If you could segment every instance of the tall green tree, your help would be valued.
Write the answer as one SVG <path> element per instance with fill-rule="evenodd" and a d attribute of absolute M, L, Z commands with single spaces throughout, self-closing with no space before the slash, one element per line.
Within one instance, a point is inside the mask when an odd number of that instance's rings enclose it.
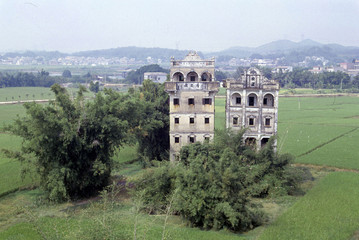
<path fill-rule="evenodd" d="M 138 144 L 138 152 L 141 158 L 146 158 L 149 160 L 168 160 L 169 154 L 168 155 L 169 143 L 169 112 L 168 95 L 164 90 L 164 84 L 154 83 L 149 80 L 145 80 L 141 88 L 137 92 L 132 90 L 132 95 L 140 100 L 140 104 L 137 106 L 141 109 L 139 115 L 138 123 L 139 127 L 137 129 L 136 133 Z"/>
<path fill-rule="evenodd" d="M 48 105 L 42 105 L 34 103 L 25 103 L 26 117 L 17 119 L 11 129 L 16 134 L 24 139 L 21 153 L 14 153 L 23 163 L 27 163 L 37 170 L 41 180 L 40 185 L 46 192 L 51 200 L 58 201 L 86 197 L 94 194 L 108 184 L 113 163 L 111 158 L 116 148 L 126 141 L 128 133 L 137 125 L 131 121 L 137 117 L 136 105 L 128 95 L 120 95 L 111 91 L 107 91 L 103 94 L 97 94 L 95 100 L 85 103 L 83 95 L 85 88 L 81 87 L 74 102 L 65 89 L 56 84 L 51 88 L 57 98 Z"/>

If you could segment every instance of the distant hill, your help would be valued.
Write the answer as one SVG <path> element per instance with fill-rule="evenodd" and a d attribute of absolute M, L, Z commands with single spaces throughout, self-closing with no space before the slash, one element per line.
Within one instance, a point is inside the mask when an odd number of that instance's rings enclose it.
<path fill-rule="evenodd" d="M 281 40 L 275 41 L 256 47 L 242 47 L 238 46 L 229 48 L 221 51 L 215 52 L 204 53 L 199 52 L 199 56 L 206 58 L 215 56 L 218 62 L 225 62 L 234 57 L 239 58 L 246 58 L 250 57 L 255 58 L 266 58 L 271 59 L 282 58 L 284 64 L 289 64 L 299 62 L 304 60 L 306 56 L 312 56 L 323 57 L 333 63 L 346 61 L 350 61 L 354 58 L 359 58 L 359 47 L 349 46 L 344 46 L 337 44 L 324 44 L 308 39 L 299 42 L 295 42 L 288 40 Z M 132 47 L 122 47 L 107 49 L 77 52 L 72 54 L 68 54 L 55 51 L 50 52 L 42 51 L 11 52 L 3 54 L 0 58 L 23 56 L 31 57 L 42 56 L 46 58 L 57 58 L 67 56 L 99 57 L 112 58 L 116 57 L 120 58 L 124 57 L 131 58 L 145 62 L 148 57 L 150 57 L 155 60 L 160 59 L 164 62 L 168 62 L 171 56 L 181 60 L 190 50 L 179 50 L 164 48 L 147 48 L 130 46 Z"/>
<path fill-rule="evenodd" d="M 206 53 L 205 56 L 214 56 L 221 59 L 224 56 L 226 56 L 225 60 L 230 57 L 245 58 L 254 55 L 258 56 L 259 55 L 265 58 L 273 59 L 282 57 L 290 59 L 289 63 L 293 61 L 301 61 L 307 56 L 313 56 L 324 57 L 332 62 L 349 61 L 355 58 L 359 58 L 359 47 L 348 46 L 344 46 L 337 44 L 324 44 L 308 39 L 299 42 L 295 42 L 288 40 L 281 40 L 275 41 L 256 47 L 251 48 L 247 47 L 232 47 L 222 51 L 216 52 Z"/>
<path fill-rule="evenodd" d="M 164 59 L 168 60 L 172 56 L 177 59 L 181 59 L 188 54 L 189 50 L 178 50 L 163 48 L 149 48 L 137 47 L 131 46 L 133 47 L 123 47 L 100 50 L 86 51 L 78 52 L 71 55 L 77 56 L 92 57 L 108 57 L 106 58 L 117 57 L 121 58 L 124 57 L 131 58 L 135 58 L 140 60 L 144 60 L 149 56 L 155 59 Z"/>

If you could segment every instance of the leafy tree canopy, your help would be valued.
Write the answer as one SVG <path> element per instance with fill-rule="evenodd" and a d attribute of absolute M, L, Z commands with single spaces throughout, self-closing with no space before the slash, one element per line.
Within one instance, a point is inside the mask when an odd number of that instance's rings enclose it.
<path fill-rule="evenodd" d="M 66 78 L 71 78 L 72 76 L 71 71 L 67 69 L 63 71 L 62 76 Z"/>
<path fill-rule="evenodd" d="M 274 139 L 271 139 L 263 149 L 256 153 L 250 146 L 243 145 L 242 136 L 243 132 L 236 134 L 229 131 L 217 132 L 214 142 L 196 143 L 185 146 L 181 149 L 179 162 L 167 164 L 162 163 L 160 167 L 147 169 L 141 177 L 135 180 L 134 184 L 135 188 L 134 197 L 142 201 L 144 210 L 151 212 L 160 211 L 170 207 L 172 212 L 178 213 L 188 220 L 193 226 L 218 229 L 226 228 L 236 231 L 245 231 L 261 224 L 265 221 L 266 217 L 251 200 L 252 197 L 262 197 L 292 193 L 297 189 L 301 172 L 289 166 L 293 158 L 289 155 L 280 155 L 275 152 L 273 147 Z"/>
<path fill-rule="evenodd" d="M 162 72 L 169 73 L 169 70 L 161 67 L 157 64 L 151 64 L 153 65 L 149 65 L 143 66 L 136 70 L 130 71 L 128 75 L 126 76 L 125 81 L 129 83 L 137 84 L 141 84 L 143 81 L 144 73 L 147 72 Z"/>
<path fill-rule="evenodd" d="M 111 172 L 112 162 L 111 157 L 117 147 L 127 141 L 127 136 L 137 127 L 136 121 L 138 113 L 136 100 L 127 95 L 122 95 L 106 89 L 104 93 L 97 94 L 93 101 L 85 102 L 83 96 L 85 89 L 81 87 L 76 98 L 73 102 L 65 89 L 56 84 L 51 88 L 57 98 L 48 105 L 42 105 L 34 103 L 25 103 L 26 117 L 17 119 L 11 129 L 16 135 L 21 136 L 24 140 L 21 153 L 12 153 L 26 165 L 36 169 L 41 179 L 41 185 L 51 200 L 58 201 L 90 196 L 107 185 Z"/>
<path fill-rule="evenodd" d="M 134 89 L 130 90 L 130 94 L 139 100 L 142 104 L 138 105 L 140 114 L 138 121 L 139 127 L 136 132 L 136 139 L 138 143 L 138 154 L 143 163 L 149 160 L 168 160 L 169 138 L 169 112 L 168 95 L 164 90 L 164 84 L 155 83 L 149 80 L 145 80 L 139 90 L 140 91 L 135 91 Z"/>

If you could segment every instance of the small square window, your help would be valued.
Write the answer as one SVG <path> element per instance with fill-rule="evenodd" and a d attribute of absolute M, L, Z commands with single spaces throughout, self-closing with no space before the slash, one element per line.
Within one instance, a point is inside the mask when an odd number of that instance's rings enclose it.
<path fill-rule="evenodd" d="M 205 141 L 209 141 L 210 139 L 210 137 L 205 137 L 205 139 L 204 137 Z"/>
<path fill-rule="evenodd" d="M 207 116 L 204 120 L 205 124 L 209 124 L 210 120 Z"/>
<path fill-rule="evenodd" d="M 233 125 L 238 125 L 238 117 L 233 117 Z"/>
<path fill-rule="evenodd" d="M 251 82 L 251 87 L 254 87 L 255 86 L 255 82 Z"/>
<path fill-rule="evenodd" d="M 191 124 L 194 124 L 194 118 L 191 117 L 189 120 L 190 125 Z"/>
<path fill-rule="evenodd" d="M 194 76 L 190 76 L 190 81 L 195 81 L 196 77 Z"/>
<path fill-rule="evenodd" d="M 194 105 L 194 98 L 189 98 L 188 101 L 189 106 L 190 105 Z"/>
<path fill-rule="evenodd" d="M 179 99 L 178 98 L 174 98 L 173 101 L 174 106 L 175 105 L 179 105 Z"/>
<path fill-rule="evenodd" d="M 270 126 L 271 125 L 270 121 L 271 123 L 270 118 L 266 118 L 265 121 L 265 126 Z"/>
<path fill-rule="evenodd" d="M 179 143 L 179 137 L 175 137 L 175 143 Z"/>
<path fill-rule="evenodd" d="M 236 97 L 236 104 L 241 104 L 241 97 Z"/>
<path fill-rule="evenodd" d="M 249 126 L 253 126 L 254 124 L 254 118 L 249 118 Z"/>
<path fill-rule="evenodd" d="M 204 98 L 203 100 L 203 104 L 205 105 L 209 104 L 207 105 L 212 105 L 212 99 L 210 98 Z"/>
<path fill-rule="evenodd" d="M 174 120 L 175 125 L 176 124 L 179 124 L 179 118 L 176 117 Z"/>
<path fill-rule="evenodd" d="M 195 142 L 195 138 L 193 137 L 189 137 L 189 139 L 190 143 L 194 143 Z"/>

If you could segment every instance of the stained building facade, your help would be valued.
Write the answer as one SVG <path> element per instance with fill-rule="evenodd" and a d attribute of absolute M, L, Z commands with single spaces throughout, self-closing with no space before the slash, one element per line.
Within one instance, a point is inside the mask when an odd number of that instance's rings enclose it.
<path fill-rule="evenodd" d="M 257 68 L 249 68 L 247 71 L 246 69 L 239 79 L 235 79 L 227 80 L 226 85 L 227 90 L 226 95 L 226 127 L 238 132 L 242 127 L 247 129 L 243 137 L 246 144 L 252 145 L 258 148 L 265 145 L 268 142 L 269 138 L 277 133 L 278 117 L 278 104 L 279 84 L 277 81 L 267 79 Z"/>
<path fill-rule="evenodd" d="M 219 83 L 215 81 L 214 72 L 214 58 L 205 60 L 201 58 L 196 52 L 191 52 L 182 60 L 176 60 L 171 57 L 170 81 L 165 83 L 165 91 L 169 94 L 170 114 L 170 160 L 175 160 L 182 146 L 200 141 L 210 140 L 214 138 L 215 104 L 215 96 L 219 89 Z"/>

